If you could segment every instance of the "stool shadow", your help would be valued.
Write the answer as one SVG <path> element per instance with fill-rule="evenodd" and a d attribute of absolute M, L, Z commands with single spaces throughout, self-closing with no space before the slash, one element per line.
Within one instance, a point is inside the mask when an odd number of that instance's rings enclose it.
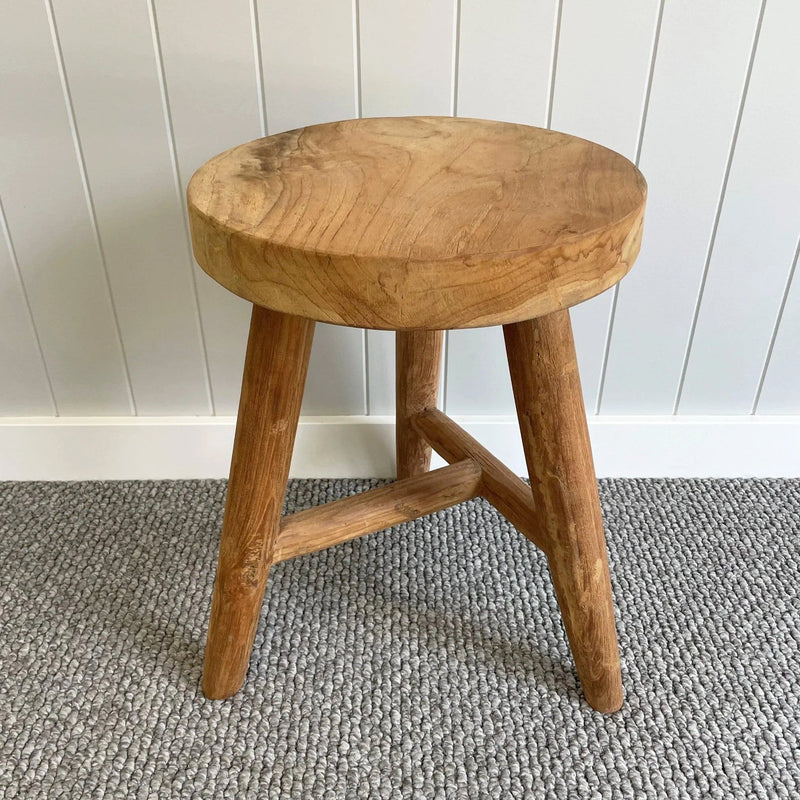
<path fill-rule="evenodd" d="M 179 681 L 182 687 L 199 690 L 202 669 L 206 622 L 210 607 L 213 578 L 213 571 L 209 576 L 205 597 L 202 603 L 197 603 L 189 592 L 181 596 L 177 591 L 169 603 L 163 604 L 156 598 L 143 600 L 142 590 L 129 581 L 121 580 L 113 586 L 114 603 L 110 606 L 106 593 L 89 592 L 76 603 L 95 630 L 114 633 L 125 645 L 125 659 L 130 662 L 137 662 L 142 671 L 151 676 L 157 673 L 168 676 L 167 681 Z M 151 557 L 147 562 L 151 578 L 168 580 L 168 566 L 174 563 L 174 556 L 166 547 L 157 561 L 159 566 L 154 570 L 156 559 Z"/>
<path fill-rule="evenodd" d="M 359 570 L 363 588 L 361 594 L 367 597 L 377 619 L 391 620 L 392 627 L 415 642 L 409 649 L 415 652 L 431 652 L 444 662 L 458 661 L 473 665 L 477 662 L 485 669 L 547 686 L 550 690 L 566 696 L 576 692 L 577 681 L 571 664 L 550 654 L 532 639 L 512 638 L 493 630 L 484 622 L 475 619 L 469 608 L 457 607 L 445 612 L 398 598 L 387 580 L 363 580 L 370 574 L 368 570 Z M 120 614 L 109 608 L 102 595 L 89 594 L 82 603 L 86 616 L 98 627 L 112 627 L 126 643 L 127 655 L 137 660 L 147 673 L 168 673 L 166 680 L 175 681 L 201 698 L 200 687 L 207 620 L 213 584 L 213 564 L 204 574 L 204 585 L 180 596 L 176 593 L 167 614 L 157 603 L 142 603 L 141 590 L 123 579 L 116 586 L 115 607 L 126 606 L 128 612 Z M 273 572 L 290 569 L 292 574 L 268 582 L 260 627 L 274 625 L 270 615 L 270 591 L 290 592 L 302 579 L 309 565 L 301 563 L 316 556 L 310 555 L 273 568 Z M 155 581 L 168 572 L 175 556 L 167 544 L 156 552 L 150 551 L 147 564 Z M 306 592 L 320 595 L 310 603 L 336 606 L 342 602 L 334 581 L 323 581 L 316 587 L 307 587 Z M 279 635 L 270 638 L 274 646 L 291 639 L 292 631 L 284 627 Z M 343 606 L 343 614 L 357 614 Z M 199 595 L 204 596 L 201 603 L 196 602 Z"/>
<path fill-rule="evenodd" d="M 542 647 L 537 647 L 535 639 L 510 637 L 477 620 L 469 607 L 457 606 L 446 612 L 428 607 L 426 603 L 415 604 L 399 597 L 392 591 L 389 581 L 380 579 L 371 570 L 363 568 L 370 562 L 357 560 L 357 555 L 352 567 L 358 570 L 358 580 L 352 583 L 363 587 L 358 595 L 368 601 L 376 619 L 391 620 L 392 629 L 400 628 L 409 637 L 413 636 L 419 646 L 412 649 L 417 652 L 437 650 L 443 659 L 456 657 L 472 661 L 478 660 L 487 670 L 503 672 L 544 684 L 560 694 L 574 695 L 579 684 L 572 660 L 553 656 Z M 318 555 L 312 554 L 276 566 L 272 570 L 287 570 L 280 582 L 297 586 Z M 320 601 L 332 607 L 342 603 L 334 581 L 318 581 Z M 339 555 L 345 556 L 345 548 L 358 547 L 358 541 L 336 546 Z M 268 612 L 265 617 L 262 613 L 262 624 L 271 625 Z M 349 599 L 354 607 L 361 604 L 353 602 L 355 598 L 350 594 Z M 321 570 L 318 563 L 314 571 Z"/>
<path fill-rule="evenodd" d="M 181 535 L 163 537 L 158 530 L 142 531 L 142 553 L 135 553 L 124 574 L 118 574 L 109 587 L 116 601 L 110 607 L 107 592 L 90 592 L 75 600 L 95 628 L 113 628 L 126 643 L 127 656 L 135 658 L 149 675 L 157 671 L 200 695 L 199 688 L 219 537 L 219 518 L 210 519 L 199 536 L 195 531 L 191 546 L 175 550 Z M 355 609 L 353 590 L 368 601 L 378 619 L 391 620 L 391 625 L 414 639 L 414 652 L 434 652 L 443 660 L 457 658 L 474 664 L 477 660 L 486 670 L 514 674 L 517 680 L 533 680 L 563 694 L 574 693 L 577 682 L 571 661 L 550 654 L 532 638 L 512 637 L 492 628 L 490 623 L 477 618 L 473 609 L 459 601 L 446 611 L 400 597 L 391 585 L 391 569 L 377 563 L 368 551 L 360 552 L 364 540 L 342 544 L 324 553 L 307 555 L 272 567 L 259 628 L 275 624 L 270 618 L 270 592 L 290 592 L 308 581 L 310 570 L 342 569 L 341 558 L 348 562 L 344 569 L 354 573 L 348 597 L 351 609 Z M 319 580 L 319 574 L 314 586 L 306 586 L 305 592 L 319 595 L 309 605 L 343 606 L 342 614 L 351 614 L 339 593 L 336 580 Z M 293 632 L 285 629 L 271 639 L 275 646 L 290 638 Z M 196 562 L 187 569 L 174 566 L 189 554 Z M 130 577 L 148 574 L 146 587 Z M 179 534 L 186 521 L 176 520 L 174 528 Z M 314 559 L 324 559 L 328 564 L 315 563 Z M 181 576 L 192 581 L 181 585 Z M 92 557 L 101 558 L 98 550 Z"/>

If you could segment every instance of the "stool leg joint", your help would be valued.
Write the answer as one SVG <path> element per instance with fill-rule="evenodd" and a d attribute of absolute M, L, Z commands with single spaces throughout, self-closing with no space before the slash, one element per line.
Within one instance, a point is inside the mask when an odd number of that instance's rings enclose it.
<path fill-rule="evenodd" d="M 533 499 L 530 487 L 448 416 L 436 408 L 428 408 L 411 417 L 411 425 L 428 444 L 443 458 L 450 463 L 470 458 L 480 465 L 483 475 L 481 482 L 480 494 L 491 503 L 521 532 L 539 548 L 546 551 L 546 541 L 536 526 Z"/>

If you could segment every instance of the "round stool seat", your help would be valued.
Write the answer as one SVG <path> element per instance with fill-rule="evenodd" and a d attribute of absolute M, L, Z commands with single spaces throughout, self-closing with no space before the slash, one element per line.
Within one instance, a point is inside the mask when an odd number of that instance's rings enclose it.
<path fill-rule="evenodd" d="M 195 173 L 187 191 L 193 250 L 202 268 L 226 288 L 259 306 L 324 322 L 378 329 L 447 329 L 505 324 L 530 319 L 575 305 L 614 285 L 630 268 L 639 250 L 646 193 L 645 179 L 631 162 L 607 148 L 569 135 L 523 125 L 450 117 L 408 117 L 350 120 L 307 127 L 252 141 L 215 156 Z"/>

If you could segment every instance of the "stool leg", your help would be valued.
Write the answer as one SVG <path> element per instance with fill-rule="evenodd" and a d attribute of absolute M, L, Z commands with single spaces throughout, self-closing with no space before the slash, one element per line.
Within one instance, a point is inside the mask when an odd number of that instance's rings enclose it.
<path fill-rule="evenodd" d="M 602 518 L 568 310 L 564 310 L 533 320 L 504 326 L 506 348 L 523 444 L 533 492 L 537 521 L 545 539 L 547 556 L 561 612 L 584 693 L 590 705 L 598 711 L 613 712 L 622 706 L 621 674 Z"/>
<path fill-rule="evenodd" d="M 436 407 L 440 378 L 443 331 L 429 330 L 396 331 L 396 447 L 398 479 L 415 476 L 426 472 L 430 469 L 431 448 L 414 430 L 409 423 L 410 417 L 427 408 Z"/>
<path fill-rule="evenodd" d="M 231 467 L 222 536 L 207 639 L 202 687 L 205 695 L 213 700 L 229 697 L 239 689 L 244 681 L 255 636 L 276 534 L 278 530 L 314 330 L 313 321 L 253 306 Z"/>

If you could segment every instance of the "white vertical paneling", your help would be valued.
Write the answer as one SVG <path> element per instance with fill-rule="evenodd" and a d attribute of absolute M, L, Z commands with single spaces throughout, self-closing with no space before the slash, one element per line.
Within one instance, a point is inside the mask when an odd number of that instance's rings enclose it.
<path fill-rule="evenodd" d="M 663 16 L 640 161 L 649 189 L 643 246 L 639 261 L 620 286 L 600 412 L 668 413 L 672 411 L 690 325 L 728 161 L 761 5 L 759 0 L 710 0 L 704 3 L 666 2 Z"/>
<path fill-rule="evenodd" d="M 359 0 L 361 109 L 364 116 L 449 115 L 452 110 L 452 72 L 453 66 L 454 4 L 450 2 L 432 3 L 420 0 L 403 3 L 389 3 L 384 0 Z M 394 414 L 394 335 L 388 332 L 368 331 L 367 338 L 369 414 Z"/>
<path fill-rule="evenodd" d="M 411 0 L 400 3 L 383 0 L 359 0 L 362 108 L 364 116 L 426 115 L 447 115 L 451 113 L 452 87 L 451 79 L 454 25 L 453 21 L 454 3 L 445 1 Z"/>
<path fill-rule="evenodd" d="M 756 413 L 779 414 L 800 414 L 800 278 L 798 278 L 798 259 L 800 255 L 800 241 L 799 239 L 779 314 L 771 349 L 764 367 L 763 381 L 754 409 Z"/>
<path fill-rule="evenodd" d="M 562 11 L 551 120 L 552 128 L 597 142 L 618 152 L 632 160 L 636 160 L 661 0 L 615 0 L 601 4 L 590 0 L 566 0 Z M 591 412 L 595 409 L 613 294 L 613 289 L 575 307 L 571 314 L 586 408 Z"/>
<path fill-rule="evenodd" d="M 221 4 L 213 0 L 159 0 L 155 7 L 177 155 L 182 193 L 194 171 L 213 155 L 239 143 L 261 136 L 261 116 L 259 108 L 259 84 L 250 7 L 247 3 Z M 251 305 L 228 291 L 197 268 L 196 281 L 204 331 L 215 409 L 218 414 L 235 414 L 237 410 Z"/>
<path fill-rule="evenodd" d="M 395 336 L 393 332 L 369 330 L 366 334 L 368 394 L 368 413 L 376 415 L 395 414 Z"/>
<path fill-rule="evenodd" d="M 0 415 L 47 415 L 55 412 L 44 361 L 42 356 L 11 239 L 0 201 L 0 377 Z"/>
<path fill-rule="evenodd" d="M 796 46 L 800 24 L 800 5 L 794 0 L 771 0 L 767 4 L 726 191 L 707 274 L 679 406 L 679 413 L 750 413 L 795 252 L 800 220 L 800 49 Z M 800 373 L 800 356 L 794 365 Z"/>
<path fill-rule="evenodd" d="M 3 5 L 6 18 L 0 28 L 0 108 L 3 112 L 0 127 L 0 187 L 11 236 L 48 367 L 59 412 L 66 415 L 127 414 L 132 411 L 123 358 L 100 253 L 98 249 L 71 128 L 69 110 L 60 80 L 59 65 L 44 4 L 19 0 Z M 39 389 L 29 398 L 32 408 L 42 408 Z"/>
<path fill-rule="evenodd" d="M 476 0 L 462 0 L 457 109 L 459 115 L 501 119 L 542 126 L 546 125 L 550 100 L 558 6 L 557 0 L 538 0 L 532 3 L 515 2 L 504 3 L 503 7 Z M 479 414 L 484 413 L 513 413 L 514 405 L 501 328 L 451 331 L 448 345 L 446 405 L 449 413 Z"/>
<path fill-rule="evenodd" d="M 269 134 L 298 127 L 355 116 L 352 0 L 291 0 L 258 0 L 257 7 Z"/>
<path fill-rule="evenodd" d="M 501 326 L 452 331 L 449 336 L 447 367 L 447 387 L 446 406 L 449 414 L 510 414 L 514 412 L 514 403 Z"/>
<path fill-rule="evenodd" d="M 297 127 L 357 116 L 355 70 L 356 66 L 352 1 L 348 0 L 331 0 L 325 3 L 309 0 L 287 3 L 280 0 L 257 0 L 257 17 L 265 99 L 267 132 L 271 134 Z M 317 323 L 302 410 L 303 414 L 364 414 L 363 357 L 362 333 L 355 329 Z"/>
<path fill-rule="evenodd" d="M 235 414 L 250 305 L 218 286 L 193 264 L 187 236 L 184 191 L 191 173 L 211 155 L 265 133 L 357 115 L 457 114 L 545 125 L 599 142 L 633 159 L 637 155 L 650 188 L 642 255 L 620 286 L 609 340 L 610 294 L 575 307 L 572 314 L 587 407 L 606 413 L 800 413 L 800 284 L 796 266 L 800 216 L 800 57 L 794 41 L 800 25 L 800 6 L 793 0 L 607 0 L 451 0 L 390 3 L 385 0 L 242 0 L 228 5 L 209 0 L 9 1 L 4 5 L 0 47 L 0 224 L 0 415 Z M 394 336 L 319 324 L 302 412 L 310 415 L 394 412 Z M 448 341 L 444 403 L 452 413 L 513 413 L 513 402 L 500 328 L 451 332 Z"/>
<path fill-rule="evenodd" d="M 366 414 L 364 400 L 363 335 L 361 330 L 317 322 L 301 412 L 308 415 Z"/>
<path fill-rule="evenodd" d="M 498 3 L 485 0 L 461 0 L 458 85 L 458 116 L 485 118 L 536 125 L 546 124 L 550 94 L 554 36 L 558 6 L 557 0 L 504 0 Z M 571 3 L 567 0 L 565 10 Z"/>
<path fill-rule="evenodd" d="M 660 4 L 660 0 L 613 0 L 599 4 L 590 0 L 565 0 L 562 11 L 551 120 L 551 128 L 591 140 L 617 151 L 632 161 L 636 157 L 643 109 L 650 71 L 654 37 Z"/>
<path fill-rule="evenodd" d="M 159 80 L 159 66 L 147 2 L 110 4 L 97 0 L 87 0 L 79 4 L 56 0 L 54 10 L 101 239 L 115 301 L 138 412 L 142 414 L 210 413 L 205 360 L 192 274 L 193 270 L 179 192 L 171 158 L 171 145 Z"/>

